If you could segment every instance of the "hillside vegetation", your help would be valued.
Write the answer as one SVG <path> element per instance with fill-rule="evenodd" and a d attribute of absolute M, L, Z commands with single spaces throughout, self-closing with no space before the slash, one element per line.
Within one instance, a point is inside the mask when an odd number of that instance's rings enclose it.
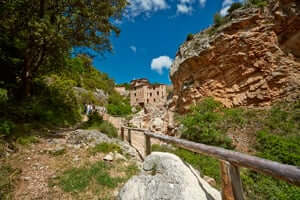
<path fill-rule="evenodd" d="M 292 102 L 280 102 L 267 109 L 233 108 L 225 108 L 218 102 L 208 97 L 192 108 L 190 112 L 184 116 L 178 117 L 179 123 L 183 124 L 181 131 L 181 137 L 193 141 L 226 148 L 231 149 L 238 150 L 238 141 L 234 142 L 229 136 L 231 132 L 238 135 L 244 133 L 250 138 L 249 141 L 254 140 L 254 142 L 248 144 L 251 151 L 246 152 L 256 156 L 291 165 L 300 166 L 300 101 Z M 271 199 L 275 200 L 300 199 L 300 189 L 285 182 L 258 173 L 247 169 L 242 169 L 241 173 L 243 185 L 247 199 L 260 200 Z M 202 172 L 202 174 L 210 176 L 216 179 L 218 187 L 220 187 L 219 161 L 207 156 L 196 154 L 183 149 L 170 149 L 163 146 L 154 145 L 152 150 L 171 152 L 179 156 L 184 160 L 189 163 Z"/>

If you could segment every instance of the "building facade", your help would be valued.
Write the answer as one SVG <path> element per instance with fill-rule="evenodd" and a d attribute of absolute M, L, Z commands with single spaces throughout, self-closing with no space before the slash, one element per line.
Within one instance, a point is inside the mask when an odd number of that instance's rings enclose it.
<path fill-rule="evenodd" d="M 130 91 L 130 100 L 131 106 L 135 106 L 139 105 L 143 107 L 147 105 L 162 105 L 166 103 L 167 99 L 167 94 L 166 85 L 162 84 L 150 84 L 148 80 L 143 78 L 144 79 L 140 79 L 132 80 L 130 86 L 131 86 Z"/>

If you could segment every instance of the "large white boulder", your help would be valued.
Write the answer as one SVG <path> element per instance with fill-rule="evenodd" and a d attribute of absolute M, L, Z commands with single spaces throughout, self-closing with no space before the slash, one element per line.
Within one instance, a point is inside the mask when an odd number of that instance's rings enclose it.
<path fill-rule="evenodd" d="M 190 166 L 186 164 L 178 157 L 169 153 L 154 152 L 145 159 L 143 166 L 143 169 L 140 175 L 132 177 L 119 192 L 117 199 L 120 200 L 188 200 L 221 200 L 220 192 L 213 188 L 199 176 L 199 174 Z"/>

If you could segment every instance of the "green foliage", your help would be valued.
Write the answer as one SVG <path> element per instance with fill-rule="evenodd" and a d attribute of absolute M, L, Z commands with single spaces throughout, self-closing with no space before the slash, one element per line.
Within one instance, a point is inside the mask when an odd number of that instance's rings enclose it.
<path fill-rule="evenodd" d="M 109 136 L 110 137 L 118 137 L 118 133 L 117 130 L 110 122 L 106 121 L 103 120 L 102 116 L 101 116 L 97 113 L 91 113 L 93 114 L 89 115 L 89 120 L 86 122 L 82 124 L 81 128 L 86 129 L 96 129 L 105 134 Z"/>
<path fill-rule="evenodd" d="M 55 1 L 45 1 L 33 0 L 31 1 L 21 0 L 15 1 L 5 1 L 0 4 L 0 63 L 4 65 L 1 67 L 0 80 L 4 80 L 5 84 L 11 84 L 19 93 L 24 92 L 23 97 L 31 96 L 32 92 L 32 80 L 37 77 L 46 72 L 51 68 L 60 68 L 66 65 L 64 57 L 70 54 L 71 48 L 76 47 L 85 47 L 90 48 L 99 53 L 103 53 L 112 49 L 110 42 L 110 36 L 114 33 L 119 34 L 120 30 L 112 23 L 113 19 L 118 19 L 122 16 L 122 12 L 127 4 L 127 0 L 105 1 L 99 2 L 95 0 L 88 1 L 84 0 L 72 1 L 67 0 Z"/>
<path fill-rule="evenodd" d="M 236 2 L 232 3 L 230 8 L 228 9 L 228 13 L 231 13 L 235 10 L 243 7 L 243 4 L 239 2 Z"/>
<path fill-rule="evenodd" d="M 119 145 L 112 143 L 104 143 L 106 142 L 98 144 L 94 147 L 90 148 L 89 152 L 94 155 L 95 154 L 99 152 L 105 153 L 114 152 L 122 153 L 122 150 Z"/>
<path fill-rule="evenodd" d="M 219 13 L 216 13 L 214 16 L 214 23 L 215 27 L 218 27 L 224 24 L 226 21 L 223 16 Z"/>
<path fill-rule="evenodd" d="M 184 149 L 178 148 L 169 148 L 163 145 L 159 145 L 155 144 L 153 145 L 152 146 L 152 151 L 167 152 L 172 153 L 176 155 L 182 159 L 184 161 L 192 165 L 195 169 L 199 170 L 202 174 L 209 176 L 215 179 L 219 188 L 220 184 L 221 186 L 220 172 L 219 161 L 208 156 L 198 154 Z"/>
<path fill-rule="evenodd" d="M 40 142 L 39 141 L 35 136 L 22 136 L 17 138 L 17 143 L 21 144 L 22 145 L 26 145 L 24 146 L 36 143 Z"/>
<path fill-rule="evenodd" d="M 89 117 L 88 121 L 84 122 L 81 126 L 81 128 L 86 129 L 90 128 L 91 127 L 98 127 L 102 122 L 103 124 L 103 117 L 98 114 L 97 112 L 95 112 L 91 113 L 88 117 Z"/>
<path fill-rule="evenodd" d="M 15 183 L 14 176 L 21 173 L 21 170 L 12 168 L 11 166 L 7 165 L 1 165 L 0 168 L 0 199 L 3 200 L 9 200 L 13 199 L 13 195 L 12 193 L 14 190 Z"/>
<path fill-rule="evenodd" d="M 110 137 L 114 137 L 114 138 L 118 137 L 117 129 L 109 122 L 107 121 L 103 121 L 103 123 L 101 123 L 99 127 L 98 126 L 99 131 L 109 136 Z"/>
<path fill-rule="evenodd" d="M 107 74 L 101 72 L 94 68 L 91 58 L 85 55 L 78 55 L 77 57 L 73 58 L 68 58 L 66 62 L 67 62 L 66 66 L 60 70 L 59 75 L 63 76 L 67 78 L 76 82 L 76 86 L 84 88 L 88 90 L 90 90 L 94 91 L 96 88 L 101 89 L 105 92 L 109 94 L 113 91 L 115 85 L 113 80 L 109 78 Z"/>
<path fill-rule="evenodd" d="M 268 2 L 265 0 L 247 0 L 246 5 L 247 7 L 247 5 L 259 7 L 263 7 L 268 5 Z"/>
<path fill-rule="evenodd" d="M 67 192 L 71 192 L 76 191 L 76 192 L 84 190 L 89 184 L 90 180 L 90 175 L 89 170 L 88 170 L 84 168 L 74 168 L 65 172 L 61 178 L 60 179 L 60 185 L 63 190 Z"/>
<path fill-rule="evenodd" d="M 193 39 L 194 37 L 194 35 L 190 33 L 190 34 L 187 35 L 186 41 L 189 41 Z"/>
<path fill-rule="evenodd" d="M 300 188 L 296 186 L 290 185 L 291 184 L 285 182 L 278 179 L 272 178 L 273 177 L 263 175 L 256 172 L 247 170 L 246 172 L 242 173 L 241 177 L 242 179 L 243 184 L 245 193 L 247 197 L 247 199 L 252 200 L 262 200 L 269 199 L 276 200 L 299 199 L 300 197 Z"/>
<path fill-rule="evenodd" d="M 7 91 L 8 90 L 0 88 L 0 104 L 7 102 L 8 98 Z"/>
<path fill-rule="evenodd" d="M 108 101 L 107 108 L 108 113 L 115 116 L 126 116 L 132 113 L 131 110 L 132 109 L 130 105 L 129 99 L 125 98 L 116 92 L 115 92 L 109 97 Z"/>
<path fill-rule="evenodd" d="M 3 135 L 10 135 L 12 131 L 15 127 L 15 125 L 12 121 L 4 120 L 0 122 L 0 136 Z"/>
<path fill-rule="evenodd" d="M 218 126 L 222 121 L 222 117 L 221 113 L 217 112 L 218 110 L 222 109 L 221 104 L 215 101 L 211 98 L 207 98 L 194 107 L 193 106 L 192 111 L 182 118 L 180 120 L 184 127 L 182 131 L 182 138 L 201 143 L 219 146 L 226 148 L 231 149 L 233 148 L 231 139 L 226 136 L 225 130 L 219 129 Z"/>
<path fill-rule="evenodd" d="M 183 137 L 195 141 L 224 147 L 224 143 L 218 143 L 216 137 L 215 132 L 226 135 L 227 132 L 236 129 L 242 131 L 246 128 L 251 129 L 251 133 L 256 134 L 256 143 L 254 147 L 257 156 L 290 165 L 300 166 L 300 101 L 289 103 L 280 102 L 268 110 L 262 110 L 238 108 L 226 108 L 222 107 L 216 102 L 212 98 L 202 100 L 196 107 L 192 108 L 190 113 L 178 119 L 184 124 Z M 257 200 L 272 199 L 277 200 L 294 199 L 298 199 L 300 195 L 300 189 L 282 181 L 254 172 L 250 170 L 244 169 L 242 173 L 243 184 L 246 195 L 249 200 Z M 200 169 L 204 174 L 215 178 L 218 184 L 220 183 L 217 167 L 217 161 L 215 166 L 211 163 L 197 160 L 197 156 L 204 157 L 197 155 L 193 156 L 191 152 L 181 153 L 176 149 L 169 152 L 174 153 L 197 168 L 197 163 L 201 163 Z M 202 135 L 204 131 L 208 130 L 213 134 Z"/>

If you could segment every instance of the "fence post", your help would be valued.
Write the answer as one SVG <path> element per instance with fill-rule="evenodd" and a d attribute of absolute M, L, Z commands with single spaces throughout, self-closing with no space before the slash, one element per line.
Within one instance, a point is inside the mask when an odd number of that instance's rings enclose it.
<path fill-rule="evenodd" d="M 131 129 L 128 129 L 128 141 L 130 145 L 132 145 L 131 134 Z"/>
<path fill-rule="evenodd" d="M 121 130 L 121 140 L 124 141 L 124 127 L 122 125 Z"/>
<path fill-rule="evenodd" d="M 236 166 L 226 161 L 220 161 L 221 172 L 222 184 L 222 200 L 244 200 L 243 195 L 243 191 L 240 176 L 239 168 Z"/>
<path fill-rule="evenodd" d="M 145 139 L 145 156 L 147 156 L 151 154 L 151 140 L 150 136 L 147 135 L 145 131 L 144 133 Z"/>

